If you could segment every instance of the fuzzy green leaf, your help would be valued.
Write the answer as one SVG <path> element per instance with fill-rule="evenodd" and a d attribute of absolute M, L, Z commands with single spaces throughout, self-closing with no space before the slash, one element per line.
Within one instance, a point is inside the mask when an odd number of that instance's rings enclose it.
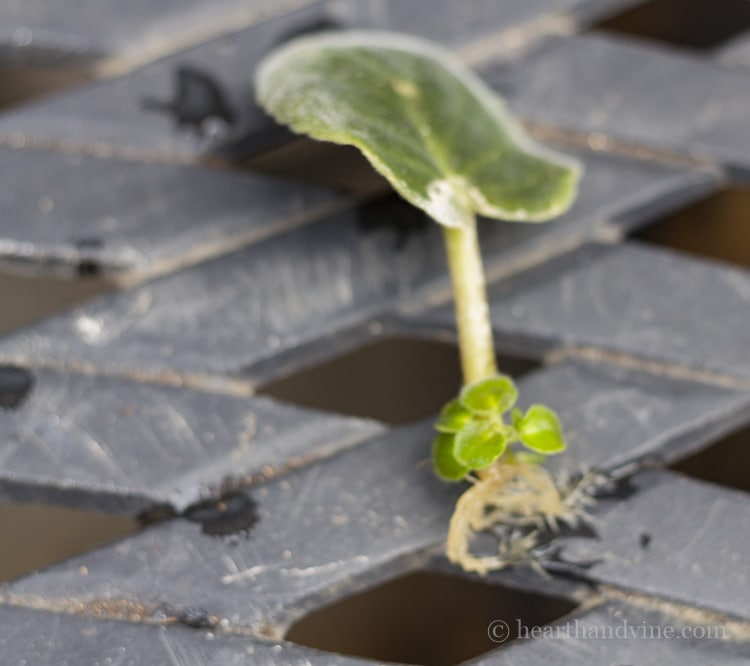
<path fill-rule="evenodd" d="M 547 455 L 559 453 L 565 450 L 566 445 L 561 424 L 555 412 L 544 405 L 532 405 L 516 425 L 522 443 L 531 450 Z"/>
<path fill-rule="evenodd" d="M 507 441 L 502 431 L 497 430 L 490 422 L 477 422 L 470 425 L 455 435 L 454 455 L 458 462 L 472 469 L 482 469 L 487 467 L 495 461 L 506 449 Z"/>
<path fill-rule="evenodd" d="M 518 394 L 515 384 L 511 378 L 503 375 L 498 375 L 466 386 L 462 389 L 459 399 L 460 404 L 471 412 L 479 414 L 502 414 L 513 406 L 517 400 Z"/>
<path fill-rule="evenodd" d="M 439 420 L 435 425 L 437 431 L 450 433 L 456 433 L 466 426 L 473 418 L 472 413 L 460 404 L 458 400 L 453 400 L 446 405 L 441 412 Z"/>
<path fill-rule="evenodd" d="M 284 45 L 263 60 L 255 77 L 258 102 L 276 119 L 313 138 L 357 146 L 403 197 L 445 226 L 461 227 L 478 214 L 491 218 L 519 221 L 543 221 L 564 212 L 574 199 L 580 168 L 570 159 L 546 150 L 530 139 L 510 117 L 501 98 L 450 53 L 429 42 L 405 35 L 373 32 L 343 32 L 304 36 Z"/>
<path fill-rule="evenodd" d="M 457 481 L 463 478 L 470 470 L 457 461 L 454 455 L 455 434 L 441 433 L 435 439 L 433 443 L 432 457 L 434 470 L 439 477 L 449 481 Z"/>

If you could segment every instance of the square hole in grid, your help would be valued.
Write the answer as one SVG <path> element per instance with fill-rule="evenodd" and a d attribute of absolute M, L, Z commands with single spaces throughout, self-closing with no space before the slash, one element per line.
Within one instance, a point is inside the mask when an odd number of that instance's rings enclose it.
<path fill-rule="evenodd" d="M 39 275 L 27 271 L 18 273 L 0 270 L 0 302 L 2 306 L 0 317 L 0 335 L 33 323 L 46 317 L 69 309 L 95 297 L 113 290 L 114 285 L 96 275 L 95 266 L 85 264 L 78 267 L 80 278 L 67 278 Z"/>
<path fill-rule="evenodd" d="M 413 422 L 437 414 L 446 403 L 457 395 L 462 383 L 459 354 L 456 345 L 443 342 L 409 338 L 393 338 L 372 343 L 318 365 L 266 384 L 258 392 L 285 402 L 332 412 L 375 419 L 393 425 Z M 497 362 L 501 372 L 517 377 L 535 368 L 538 364 L 528 359 L 510 356 L 499 356 Z"/>
<path fill-rule="evenodd" d="M 139 523 L 130 517 L 37 504 L 0 504 L 0 583 L 14 579 L 39 569 L 45 568 L 75 555 L 86 553 L 104 544 L 119 540 L 139 530 Z"/>
<path fill-rule="evenodd" d="M 45 66 L 6 62 L 0 64 L 0 110 L 32 101 L 41 97 L 55 93 L 84 84 L 91 79 L 88 69 L 82 66 L 77 67 L 69 65 L 59 66 Z"/>
<path fill-rule="evenodd" d="M 608 18 L 594 26 L 595 30 L 627 35 L 695 50 L 709 50 L 722 44 L 732 37 L 741 33 L 750 28 L 750 3 L 745 0 L 714 0 L 710 2 L 703 0 L 649 0 Z"/>
<path fill-rule="evenodd" d="M 312 612 L 295 623 L 286 634 L 286 640 L 325 651 L 389 662 L 438 666 L 458 664 L 496 649 L 518 637 L 518 626 L 542 626 L 574 611 L 578 605 L 568 600 L 515 590 L 464 577 L 428 572 L 419 572 L 388 582 Z M 491 627 L 495 627 L 494 640 L 490 637 Z"/>
<path fill-rule="evenodd" d="M 699 256 L 735 264 L 744 267 L 750 267 L 750 189 L 735 188 L 720 191 L 665 216 L 639 229 L 630 235 L 631 238 L 667 247 Z"/>
<path fill-rule="evenodd" d="M 722 485 L 731 488 L 750 492 L 750 423 L 741 428 L 734 430 L 724 437 L 698 452 L 671 465 L 671 469 L 698 479 Z"/>

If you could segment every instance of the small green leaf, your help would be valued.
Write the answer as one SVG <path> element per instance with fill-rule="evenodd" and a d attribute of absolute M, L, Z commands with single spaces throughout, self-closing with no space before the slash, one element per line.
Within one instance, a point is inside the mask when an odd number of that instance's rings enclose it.
<path fill-rule="evenodd" d="M 434 439 L 433 446 L 432 457 L 434 470 L 439 477 L 449 481 L 456 481 L 462 479 L 470 470 L 458 462 L 454 455 L 454 451 L 455 435 L 451 434 L 441 433 Z"/>
<path fill-rule="evenodd" d="M 472 413 L 460 404 L 458 400 L 453 400 L 446 405 L 441 412 L 440 417 L 435 426 L 437 431 L 449 433 L 455 433 L 461 430 L 471 421 L 473 417 Z"/>
<path fill-rule="evenodd" d="M 547 455 L 559 453 L 565 450 L 566 446 L 562 429 L 559 419 L 554 411 L 543 405 L 532 405 L 517 425 L 522 443 L 531 450 Z"/>
<path fill-rule="evenodd" d="M 503 375 L 498 375 L 464 387 L 460 394 L 459 401 L 462 405 L 473 413 L 482 414 L 502 414 L 514 405 L 518 395 L 516 387 L 512 379 Z"/>
<path fill-rule="evenodd" d="M 489 423 L 477 422 L 466 427 L 455 436 L 454 454 L 458 462 L 472 469 L 482 469 L 487 467 L 495 461 L 505 450 L 507 443 L 503 432 L 496 429 Z"/>
<path fill-rule="evenodd" d="M 478 214 L 495 219 L 536 222 L 550 219 L 570 208 L 581 170 L 575 161 L 538 146 L 509 115 L 502 99 L 456 57 L 439 46 L 411 36 L 388 33 L 356 31 L 305 36 L 285 44 L 264 59 L 257 70 L 256 89 L 259 103 L 277 120 L 317 139 L 356 146 L 404 198 L 442 224 L 451 227 L 464 227 Z"/>

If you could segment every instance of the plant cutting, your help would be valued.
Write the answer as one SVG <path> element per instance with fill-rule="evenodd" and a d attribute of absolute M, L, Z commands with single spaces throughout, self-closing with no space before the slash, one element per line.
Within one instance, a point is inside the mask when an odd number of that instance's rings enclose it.
<path fill-rule="evenodd" d="M 510 116 L 502 100 L 473 73 L 448 52 L 421 39 L 391 33 L 353 32 L 310 35 L 287 43 L 265 58 L 258 69 L 255 83 L 259 102 L 275 119 L 312 138 L 356 146 L 404 199 L 420 208 L 442 226 L 453 289 L 464 386 L 457 397 L 446 405 L 437 421 L 432 453 L 435 472 L 446 481 L 470 480 L 473 484 L 459 500 L 451 522 L 447 546 L 448 557 L 470 571 L 487 572 L 529 557 L 543 527 L 576 520 L 581 514 L 582 494 L 574 488 L 559 486 L 541 464 L 546 456 L 560 454 L 566 447 L 562 426 L 555 412 L 545 405 L 533 405 L 524 412 L 516 407 L 517 389 L 511 378 L 498 372 L 477 231 L 477 216 L 498 220 L 534 223 L 549 220 L 568 209 L 575 197 L 580 171 L 577 162 L 534 143 Z M 470 551 L 471 535 L 498 525 L 507 527 L 496 554 L 477 556 Z"/>

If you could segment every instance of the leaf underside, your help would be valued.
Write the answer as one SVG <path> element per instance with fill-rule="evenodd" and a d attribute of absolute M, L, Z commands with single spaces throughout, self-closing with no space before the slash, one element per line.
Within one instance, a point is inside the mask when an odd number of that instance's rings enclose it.
<path fill-rule="evenodd" d="M 580 170 L 574 161 L 545 149 L 531 140 L 509 116 L 500 98 L 447 51 L 422 40 L 408 36 L 373 32 L 324 33 L 297 39 L 278 49 L 262 62 L 255 77 L 259 103 L 279 121 L 312 138 L 356 146 L 403 197 L 446 226 L 460 226 L 475 215 L 515 221 L 543 221 L 566 211 L 575 195 Z"/>

